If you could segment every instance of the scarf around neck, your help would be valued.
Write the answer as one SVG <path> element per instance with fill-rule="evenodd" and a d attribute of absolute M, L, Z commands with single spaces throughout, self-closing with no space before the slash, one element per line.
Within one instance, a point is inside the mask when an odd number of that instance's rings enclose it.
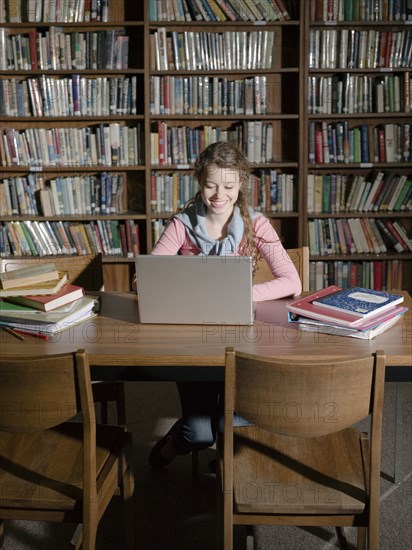
<path fill-rule="evenodd" d="M 244 223 L 238 206 L 234 207 L 233 213 L 227 229 L 227 236 L 220 240 L 213 239 L 208 235 L 205 224 L 206 218 L 206 205 L 202 202 L 187 207 L 183 212 L 176 214 L 175 218 L 179 219 L 184 225 L 191 241 L 196 246 L 201 250 L 201 255 L 216 255 L 220 256 L 229 255 L 236 253 L 243 237 L 244 229 Z"/>

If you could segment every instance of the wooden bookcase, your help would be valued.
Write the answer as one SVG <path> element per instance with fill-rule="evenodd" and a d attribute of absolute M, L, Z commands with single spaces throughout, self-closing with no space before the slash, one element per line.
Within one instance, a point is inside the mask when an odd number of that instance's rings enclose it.
<path fill-rule="evenodd" d="M 23 34 L 31 31 L 46 32 L 53 27 L 62 28 L 64 32 L 88 32 L 113 29 L 125 31 L 129 39 L 129 56 L 127 69 L 35 70 L 0 68 L 0 80 L 25 79 L 43 75 L 58 79 L 67 78 L 74 72 L 85 79 L 135 77 L 137 84 L 136 112 L 132 114 L 42 117 L 0 116 L 0 126 L 22 130 L 28 128 L 82 128 L 114 123 L 131 127 L 140 124 L 142 129 L 142 160 L 132 165 L 122 166 L 40 167 L 6 166 L 1 179 L 40 173 L 46 181 L 56 177 L 84 175 L 98 176 L 102 172 L 123 176 L 124 192 L 122 199 L 125 209 L 121 213 L 48 216 L 0 213 L 0 222 L 32 220 L 87 223 L 108 220 L 122 224 L 132 221 L 138 226 L 140 253 L 149 253 L 155 241 L 155 226 L 162 225 L 185 196 L 177 193 L 176 181 L 190 183 L 192 158 L 173 156 L 172 140 L 169 148 L 171 159 L 157 159 L 159 133 L 169 130 L 169 134 L 189 137 L 194 150 L 223 131 L 234 132 L 230 137 L 243 135 L 241 144 L 248 151 L 244 136 L 254 127 L 259 140 L 259 126 L 270 125 L 273 130 L 262 134 L 272 144 L 264 149 L 267 156 L 252 162 L 254 175 L 269 174 L 253 185 L 254 202 L 271 220 L 287 249 L 298 247 L 308 243 L 308 224 L 312 219 L 348 218 L 354 213 L 348 212 L 333 215 L 308 213 L 307 183 L 309 174 L 367 174 L 374 170 L 393 170 L 410 176 L 410 163 L 373 164 L 373 168 L 359 164 L 309 164 L 309 127 L 311 122 L 341 120 L 342 116 L 309 114 L 309 77 L 338 74 L 342 72 L 370 75 L 385 75 L 385 71 L 352 69 L 345 70 L 313 69 L 309 67 L 309 46 L 311 29 L 345 28 L 345 22 L 332 24 L 310 20 L 311 2 L 287 2 L 291 20 L 262 22 L 242 21 L 200 21 L 150 20 L 149 1 L 110 0 L 108 22 L 58 23 L 0 23 L 0 28 L 12 35 Z M 251 33 L 273 33 L 272 62 L 269 67 L 228 66 L 228 62 L 218 63 L 217 44 L 226 37 L 229 42 L 236 37 L 238 52 L 242 55 L 244 41 L 250 39 Z M 198 90 L 206 84 L 216 91 L 210 111 L 195 110 L 189 99 L 182 111 L 164 111 L 164 90 L 170 90 L 171 81 L 173 89 Z M 189 34 L 192 41 L 208 44 L 216 60 L 216 65 L 174 66 L 173 40 L 185 40 Z M 103 257 L 105 287 L 109 290 L 129 289 L 134 267 L 134 258 L 112 253 Z M 255 94 L 248 104 L 250 110 L 222 111 L 216 99 L 223 89 L 242 91 L 249 85 L 257 89 L 259 98 L 266 91 L 266 107 L 256 111 Z M 389 252 L 385 254 L 356 254 L 310 257 L 314 263 L 353 260 L 371 262 L 377 259 L 402 260 L 403 272 L 402 288 L 409 289 L 411 253 Z M 395 114 L 355 114 L 345 116 L 351 126 L 365 124 L 372 126 L 388 121 L 410 123 L 410 113 L 400 112 Z M 268 205 L 270 194 L 270 170 L 277 173 L 278 181 L 285 177 L 283 191 L 292 189 L 293 201 L 280 201 L 273 207 Z M 410 212 L 384 214 L 386 218 L 400 219 L 410 230 Z M 380 28 L 380 22 L 369 24 L 346 23 L 346 27 Z M 156 54 L 164 51 L 168 66 L 156 64 Z M 409 29 L 404 23 L 384 23 L 383 27 Z M 375 218 L 384 217 L 377 213 L 355 215 L 360 218 Z M 407 74 L 407 69 L 397 69 L 396 74 Z M 266 78 L 266 87 L 262 86 L 262 78 Z"/>
<path fill-rule="evenodd" d="M 140 138 L 140 158 L 115 161 L 116 151 L 112 148 L 105 160 L 98 154 L 98 161 L 76 162 L 76 154 L 84 155 L 84 149 L 90 146 L 90 141 L 66 142 L 66 148 L 75 160 L 62 156 L 52 162 L 48 159 L 28 165 L 20 160 L 3 167 L 2 180 L 6 178 L 42 178 L 47 187 L 52 179 L 73 177 L 99 179 L 102 173 L 121 178 L 123 182 L 121 195 L 118 199 L 122 207 L 107 214 L 94 210 L 88 212 L 82 207 L 81 214 L 65 211 L 48 216 L 43 215 L 42 210 L 27 213 L 19 207 L 18 212 L 10 216 L 1 211 L 1 222 L 49 222 L 53 224 L 71 222 L 81 227 L 91 223 L 103 223 L 108 229 L 115 229 L 111 224 L 123 225 L 132 219 L 139 228 L 141 251 L 146 251 L 145 170 L 145 99 L 144 95 L 146 66 L 145 23 L 145 2 L 112 1 L 108 3 L 108 14 L 106 20 L 74 22 L 48 22 L 26 17 L 17 10 L 17 19 L 24 22 L 11 22 L 8 13 L 5 22 L 0 23 L 3 52 L 6 52 L 5 44 L 9 36 L 13 44 L 23 44 L 23 54 L 26 37 L 37 34 L 43 37 L 45 51 L 52 42 L 52 36 L 59 32 L 70 39 L 74 49 L 75 35 L 85 37 L 77 57 L 83 53 L 82 46 L 85 50 L 86 64 L 66 67 L 60 63 L 65 57 L 61 43 L 55 47 L 55 62 L 51 53 L 47 70 L 40 65 L 40 51 L 36 49 L 36 39 L 33 40 L 34 48 L 30 55 L 37 58 L 37 69 L 28 69 L 23 62 L 12 68 L 1 63 L 0 77 L 4 90 L 6 81 L 20 82 L 43 77 L 55 80 L 55 89 L 60 91 L 50 98 L 52 117 L 43 111 L 41 116 L 35 116 L 28 98 L 30 113 L 23 116 L 12 116 L 5 110 L 0 114 L 0 127 L 11 129 L 20 134 L 25 130 L 44 129 L 44 135 L 66 131 L 71 137 L 70 130 L 83 128 L 84 133 L 94 134 L 98 127 L 136 128 Z M 109 82 L 115 78 L 119 80 L 134 79 L 136 92 L 134 112 L 114 111 L 97 111 L 95 105 L 103 101 L 103 81 Z M 104 257 L 104 281 L 107 289 L 128 288 L 130 284 L 130 260 L 107 247 Z M 129 46 L 125 61 L 111 67 L 103 65 L 100 58 L 92 58 L 93 33 L 102 57 L 110 55 L 107 42 L 99 42 L 102 35 L 111 31 L 115 35 L 124 33 L 128 38 Z M 78 91 L 78 101 L 88 102 L 87 111 L 68 114 L 63 108 L 59 114 L 53 102 L 65 103 L 72 92 L 66 82 L 65 95 L 59 90 L 57 82 L 70 81 L 73 74 L 79 75 L 85 84 Z M 12 2 L 5 2 L 7 10 L 19 4 Z M 39 92 L 39 102 L 48 105 Z M 94 85 L 94 91 L 88 95 L 88 87 Z M 93 60 L 100 66 L 105 68 L 93 68 Z M 118 248 L 119 243 L 114 240 L 112 245 Z M 76 255 L 77 251 L 70 250 L 69 254 Z M 35 194 L 37 203 L 39 195 L 38 189 Z M 69 195 L 72 188 L 68 188 L 66 199 Z M 43 93 L 45 88 L 38 87 Z"/>
<path fill-rule="evenodd" d="M 259 206 L 272 221 L 287 247 L 298 247 L 301 242 L 301 229 L 299 219 L 302 198 L 299 183 L 302 179 L 300 159 L 303 153 L 300 120 L 302 107 L 300 90 L 302 86 L 301 63 L 301 46 L 303 38 L 299 16 L 299 7 L 291 20 L 266 22 L 265 26 L 242 21 L 230 22 L 217 22 L 194 21 L 190 23 L 158 21 L 148 21 L 149 43 L 166 41 L 166 46 L 158 48 L 169 53 L 167 69 L 153 58 L 149 59 L 147 90 L 149 98 L 148 126 L 156 144 L 160 140 L 165 126 L 173 133 L 178 126 L 189 136 L 194 134 L 207 145 L 208 141 L 207 135 L 203 138 L 206 126 L 217 132 L 228 132 L 234 134 L 242 128 L 244 140 L 231 137 L 234 142 L 247 151 L 245 134 L 251 126 L 269 125 L 273 128 L 269 156 L 257 162 L 251 157 L 254 175 L 261 175 L 262 170 L 274 170 L 279 175 L 289 175 L 293 180 L 293 204 L 289 204 L 286 211 L 271 211 L 271 207 Z M 151 99 L 157 97 L 152 90 L 154 80 L 158 80 L 156 90 L 168 87 L 179 79 L 186 80 L 189 89 L 196 90 L 199 85 L 208 85 L 212 88 L 242 86 L 245 80 L 255 78 L 266 78 L 266 106 L 264 114 L 256 112 L 256 105 L 251 107 L 251 115 L 244 112 L 231 113 L 228 106 L 226 112 L 222 112 L 221 103 L 212 112 L 212 104 L 206 114 L 204 104 L 198 105 L 197 112 L 189 112 L 191 103 L 184 113 L 166 114 L 150 107 Z M 272 62 L 269 68 L 248 68 L 242 65 L 242 58 L 229 69 L 213 49 L 213 45 L 226 38 L 231 44 L 247 36 L 249 40 L 252 33 L 267 33 L 273 35 L 273 47 Z M 204 61 L 203 66 L 194 70 L 190 67 L 176 70 L 173 45 L 179 39 L 184 43 L 188 40 L 190 52 L 190 32 L 194 43 L 206 36 L 210 37 L 209 48 L 215 60 L 214 65 L 208 66 Z M 191 159 L 178 162 L 173 157 L 168 161 L 158 162 L 158 154 L 147 173 L 148 181 L 147 190 L 152 189 L 168 175 L 177 177 L 190 172 Z M 148 225 L 148 248 L 153 244 L 153 232 L 149 231 L 149 226 L 168 218 L 173 207 L 167 212 L 162 211 L 162 204 L 152 207 L 149 192 L 147 199 Z M 256 184 L 251 191 L 255 198 L 263 190 L 256 190 Z M 237 52 L 242 53 L 242 46 L 236 46 Z M 248 62 L 248 51 L 244 56 Z"/>
<path fill-rule="evenodd" d="M 412 121 L 410 95 L 411 59 L 399 64 L 390 53 L 389 41 L 401 35 L 404 44 L 411 37 L 410 22 L 384 12 L 389 4 L 382 1 L 373 4 L 382 11 L 369 15 L 365 8 L 372 3 L 353 2 L 351 7 L 362 6 L 359 13 L 322 13 L 324 2 L 315 0 L 306 3 L 304 16 L 307 54 L 304 67 L 307 104 L 305 108 L 306 144 L 307 153 L 303 159 L 306 182 L 301 183 L 307 191 L 304 195 L 304 210 L 307 221 L 304 225 L 304 241 L 310 244 L 311 288 L 341 283 L 346 271 L 350 286 L 372 286 L 379 289 L 387 283 L 388 289 L 411 289 L 411 267 L 412 251 L 408 249 L 399 252 L 384 238 L 385 250 L 377 247 L 370 236 L 375 226 L 383 234 L 382 224 L 400 223 L 410 235 L 411 227 L 410 201 L 408 210 L 385 209 L 384 194 L 387 188 L 386 205 L 396 190 L 396 182 L 412 178 L 411 164 L 410 125 Z M 366 236 L 367 249 L 361 241 L 355 252 L 334 246 L 333 240 L 338 240 L 338 228 L 344 229 L 352 223 L 354 237 Z M 383 174 L 380 190 L 369 208 L 358 208 L 362 202 L 362 189 L 370 182 L 369 193 L 373 188 L 373 182 Z M 400 128 L 401 143 L 400 156 L 390 157 L 391 135 L 387 129 Z M 347 134 L 359 140 L 360 156 L 350 154 L 345 143 Z M 338 196 L 342 182 L 346 182 L 347 195 L 340 203 Z M 334 140 L 344 127 L 344 151 L 339 151 L 339 139 Z M 353 37 L 355 46 L 352 57 L 350 44 Z M 378 95 L 378 87 L 382 90 L 383 102 Z M 356 191 L 348 201 L 351 187 Z M 325 145 L 327 156 L 322 158 Z M 363 200 L 368 201 L 367 189 Z M 361 131 L 368 137 L 362 140 Z M 355 195 L 359 188 L 358 203 Z M 348 52 L 345 56 L 345 41 Z M 351 3 L 345 1 L 344 8 Z M 386 48 L 382 43 L 386 37 Z M 337 140 L 336 150 L 332 151 Z"/>

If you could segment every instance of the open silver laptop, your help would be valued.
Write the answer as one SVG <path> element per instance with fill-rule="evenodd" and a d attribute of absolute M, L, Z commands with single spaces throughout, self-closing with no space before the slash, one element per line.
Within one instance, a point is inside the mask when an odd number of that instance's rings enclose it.
<path fill-rule="evenodd" d="M 141 255 L 136 260 L 137 289 L 140 323 L 187 324 L 219 323 L 232 324 L 250 324 L 253 320 L 252 285 L 252 262 L 250 257 L 228 256 L 175 256 Z"/>

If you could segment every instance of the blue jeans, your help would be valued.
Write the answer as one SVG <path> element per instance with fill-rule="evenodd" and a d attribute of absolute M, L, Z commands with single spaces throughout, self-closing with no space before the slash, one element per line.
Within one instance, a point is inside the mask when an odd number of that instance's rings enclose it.
<path fill-rule="evenodd" d="M 181 403 L 182 414 L 182 418 L 176 422 L 171 431 L 174 445 L 179 453 L 186 454 L 195 449 L 201 450 L 209 447 L 213 445 L 215 441 L 217 430 L 221 431 L 223 426 L 222 421 L 224 409 L 224 382 L 177 382 L 178 391 Z M 240 416 L 235 414 L 234 421 L 234 426 L 241 426 L 250 425 L 250 423 Z"/>

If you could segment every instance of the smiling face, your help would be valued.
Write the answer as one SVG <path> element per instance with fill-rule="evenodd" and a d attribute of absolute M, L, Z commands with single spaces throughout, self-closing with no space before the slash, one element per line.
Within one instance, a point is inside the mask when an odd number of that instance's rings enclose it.
<path fill-rule="evenodd" d="M 214 165 L 208 168 L 206 177 L 202 183 L 201 194 L 203 200 L 211 214 L 228 218 L 231 214 L 238 197 L 241 186 L 239 170 L 231 168 L 220 168 Z"/>

